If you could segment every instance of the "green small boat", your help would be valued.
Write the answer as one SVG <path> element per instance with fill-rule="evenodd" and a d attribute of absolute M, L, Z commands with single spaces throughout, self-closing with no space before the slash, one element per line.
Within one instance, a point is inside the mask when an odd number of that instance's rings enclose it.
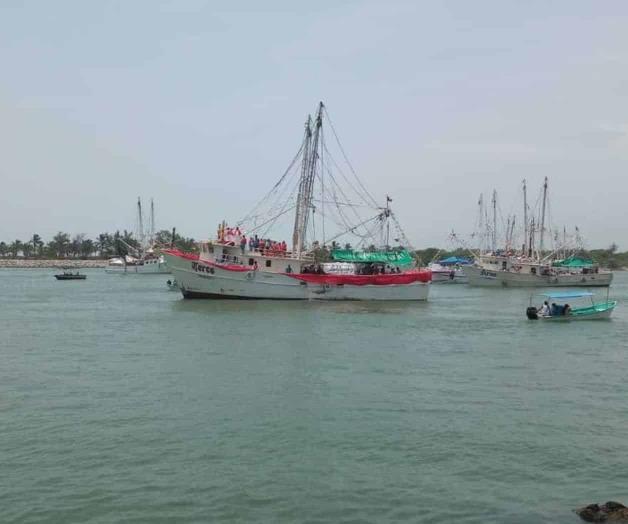
<path fill-rule="evenodd" d="M 617 300 L 609 300 L 607 289 L 606 301 L 598 302 L 594 300 L 595 294 L 590 292 L 582 292 L 578 291 L 535 294 L 530 297 L 530 304 L 526 311 L 527 318 L 531 320 L 558 321 L 589 320 L 609 319 L 613 311 L 617 304 Z M 532 304 L 534 297 L 543 297 L 544 301 L 544 305 L 538 308 Z M 578 299 L 584 299 L 584 304 L 575 306 L 571 306 L 567 301 L 578 301 Z"/>

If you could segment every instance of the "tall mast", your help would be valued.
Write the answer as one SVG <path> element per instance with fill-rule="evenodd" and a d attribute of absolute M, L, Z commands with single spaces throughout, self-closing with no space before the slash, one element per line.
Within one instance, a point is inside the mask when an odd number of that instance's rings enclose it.
<path fill-rule="evenodd" d="M 484 223 L 483 218 L 484 214 L 483 209 L 483 194 L 481 193 L 478 200 L 478 211 L 479 215 L 477 227 L 478 227 L 478 231 L 480 235 L 479 248 L 480 252 L 482 252 L 484 248 Z"/>
<path fill-rule="evenodd" d="M 138 198 L 137 206 L 138 208 L 138 240 L 140 243 L 140 245 L 143 249 L 144 240 L 144 236 L 143 219 L 141 201 L 139 196 Z"/>
<path fill-rule="evenodd" d="M 295 220 L 293 234 L 293 252 L 298 253 L 302 250 L 304 241 L 303 236 L 304 226 L 303 228 L 304 217 L 308 214 L 306 190 L 307 182 L 306 182 L 309 171 L 311 140 L 312 142 L 312 121 L 309 115 L 305 125 L 305 131 L 303 148 L 301 172 L 295 215 Z"/>
<path fill-rule="evenodd" d="M 527 180 L 523 179 L 523 190 L 524 220 L 524 242 L 523 249 L 524 255 L 527 251 L 528 233 L 528 224 L 527 209 L 528 211 L 527 202 L 527 192 L 526 181 Z"/>
<path fill-rule="evenodd" d="M 155 221 L 154 206 L 154 202 L 153 198 L 151 198 L 150 207 L 150 226 L 149 235 L 150 233 L 149 241 L 152 248 L 153 242 L 154 244 L 155 230 Z"/>
<path fill-rule="evenodd" d="M 320 102 L 315 122 L 311 149 L 310 152 L 310 161 L 308 167 L 308 173 L 306 181 L 305 206 L 305 212 L 303 216 L 303 225 L 301 235 L 301 243 L 298 252 L 300 253 L 304 247 L 307 228 L 310 216 L 310 212 L 313 208 L 312 204 L 313 200 L 314 182 L 316 175 L 316 168 L 319 157 L 318 150 L 319 146 L 319 142 L 322 124 L 322 113 L 325 106 Z"/>
<path fill-rule="evenodd" d="M 548 180 L 546 176 L 544 180 L 543 191 L 542 211 L 541 220 L 541 224 L 539 245 L 539 249 L 541 256 L 544 249 L 544 240 L 545 222 L 546 204 L 547 194 Z"/>
<path fill-rule="evenodd" d="M 531 220 L 531 222 L 529 230 L 529 234 L 528 253 L 528 257 L 532 258 L 532 253 L 534 242 L 534 229 L 535 225 L 534 216 Z"/>
<path fill-rule="evenodd" d="M 492 199 L 493 211 L 493 218 L 492 241 L 492 249 L 494 253 L 497 248 L 497 238 L 496 234 L 497 222 L 497 216 L 496 209 L 497 195 L 496 190 L 494 190 Z"/>

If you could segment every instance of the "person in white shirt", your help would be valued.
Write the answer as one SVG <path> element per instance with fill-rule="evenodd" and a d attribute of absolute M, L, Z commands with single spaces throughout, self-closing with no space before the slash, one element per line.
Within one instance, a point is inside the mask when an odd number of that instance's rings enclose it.
<path fill-rule="evenodd" d="M 544 301 L 544 303 L 542 307 L 541 306 L 540 315 L 543 316 L 550 316 L 550 310 L 549 306 L 548 301 Z"/>

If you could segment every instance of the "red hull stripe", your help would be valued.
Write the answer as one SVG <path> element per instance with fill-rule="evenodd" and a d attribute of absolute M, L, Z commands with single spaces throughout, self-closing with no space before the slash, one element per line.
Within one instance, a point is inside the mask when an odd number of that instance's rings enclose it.
<path fill-rule="evenodd" d="M 431 271 L 417 270 L 419 271 L 410 271 L 398 274 L 358 275 L 340 275 L 318 274 L 287 274 L 287 276 L 303 281 L 314 284 L 347 285 L 354 285 L 358 286 L 367 285 L 404 285 L 411 284 L 415 282 L 430 282 L 432 279 Z"/>

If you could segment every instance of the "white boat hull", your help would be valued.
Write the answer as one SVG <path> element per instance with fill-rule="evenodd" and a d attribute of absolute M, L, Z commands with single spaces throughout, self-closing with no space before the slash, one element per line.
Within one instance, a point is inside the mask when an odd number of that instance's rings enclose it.
<path fill-rule="evenodd" d="M 427 301 L 429 290 L 429 283 L 419 282 L 395 285 L 349 285 L 315 284 L 301 281 L 283 273 L 275 273 L 260 271 L 233 271 L 172 255 L 166 254 L 166 261 L 174 276 L 185 298 L 258 299 L 303 300 L 353 300 L 376 301 Z"/>
<path fill-rule="evenodd" d="M 145 260 L 143 264 L 109 264 L 105 269 L 105 273 L 132 274 L 170 274 L 171 272 L 163 257 L 158 258 L 160 259 Z"/>
<path fill-rule="evenodd" d="M 465 267 L 465 272 L 468 278 L 468 282 L 471 286 L 494 287 L 606 287 L 610 285 L 612 281 L 612 273 L 571 274 L 537 275 L 520 273 L 513 271 L 509 271 L 486 269 L 474 265 Z"/>
<path fill-rule="evenodd" d="M 462 270 L 455 270 L 450 272 L 436 271 L 432 270 L 432 282 L 435 284 L 463 284 L 468 283 L 468 278 Z"/>

